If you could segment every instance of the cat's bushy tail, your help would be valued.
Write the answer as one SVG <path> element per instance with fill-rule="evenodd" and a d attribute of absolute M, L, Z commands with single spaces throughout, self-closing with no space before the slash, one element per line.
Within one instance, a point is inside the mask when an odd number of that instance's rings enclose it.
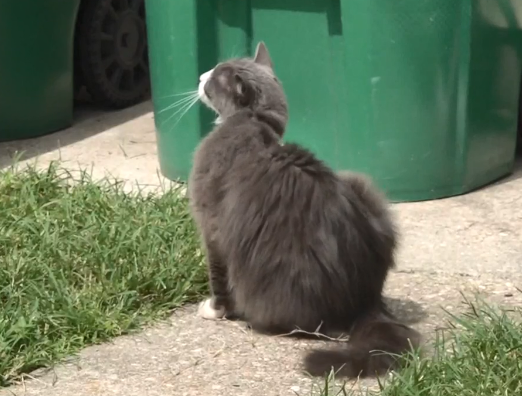
<path fill-rule="evenodd" d="M 399 368 L 400 363 L 397 356 L 419 347 L 421 340 L 420 334 L 413 329 L 395 320 L 384 310 L 379 310 L 371 314 L 366 315 L 356 322 L 351 332 L 349 341 L 339 349 L 321 350 L 311 350 L 305 358 L 305 371 L 314 376 L 320 376 L 327 375 L 333 370 L 337 377 L 346 377 L 351 378 L 383 375 L 390 370 Z"/>

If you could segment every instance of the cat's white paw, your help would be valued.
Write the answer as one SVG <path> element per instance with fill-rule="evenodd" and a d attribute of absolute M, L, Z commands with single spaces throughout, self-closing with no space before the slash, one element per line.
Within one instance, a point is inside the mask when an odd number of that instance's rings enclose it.
<path fill-rule="evenodd" d="M 214 320 L 220 319 L 224 317 L 225 313 L 225 309 L 224 308 L 220 308 L 219 310 L 212 308 L 212 300 L 213 299 L 209 298 L 199 304 L 198 313 L 199 316 L 205 319 Z"/>

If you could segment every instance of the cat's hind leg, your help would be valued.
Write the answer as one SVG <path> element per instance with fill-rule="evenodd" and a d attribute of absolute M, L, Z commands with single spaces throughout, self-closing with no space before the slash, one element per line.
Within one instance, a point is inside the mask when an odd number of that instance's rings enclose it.
<path fill-rule="evenodd" d="M 353 191 L 370 211 L 373 215 L 380 216 L 387 215 L 387 200 L 379 189 L 375 185 L 370 177 L 362 173 L 344 170 L 337 172 L 337 175 L 341 181 Z"/>
<path fill-rule="evenodd" d="M 345 192 L 349 191 L 348 198 L 355 194 L 364 210 L 368 222 L 372 227 L 383 247 L 381 251 L 386 257 L 393 257 L 393 252 L 397 244 L 397 231 L 392 214 L 389 209 L 388 201 L 385 196 L 381 191 L 373 182 L 369 176 L 361 173 L 346 171 L 340 171 L 337 174 L 341 182 L 348 188 Z M 386 262 L 390 268 L 394 266 L 393 258 Z"/>

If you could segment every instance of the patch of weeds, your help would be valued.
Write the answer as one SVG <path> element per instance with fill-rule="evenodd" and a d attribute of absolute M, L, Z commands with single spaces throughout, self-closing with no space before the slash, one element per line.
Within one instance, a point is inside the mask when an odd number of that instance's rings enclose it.
<path fill-rule="evenodd" d="M 362 392 L 344 385 L 335 389 L 332 375 L 314 395 L 321 396 L 361 395 L 402 396 L 483 396 L 522 395 L 522 311 L 518 309 L 509 310 L 494 308 L 481 301 L 474 302 L 466 301 L 470 312 L 459 316 L 450 315 L 449 329 L 439 333 L 434 344 L 434 352 L 424 358 L 417 354 L 410 354 L 403 356 L 408 364 L 405 368 L 388 376 L 379 382 L 379 390 Z"/>
<path fill-rule="evenodd" d="M 322 382 L 316 381 L 312 384 L 311 396 L 345 396 L 354 394 L 354 388 L 358 385 L 355 383 L 350 386 L 346 381 L 342 383 L 338 383 L 335 378 L 335 372 L 332 371 Z"/>
<path fill-rule="evenodd" d="M 384 385 L 380 395 L 389 396 L 448 396 L 458 395 L 462 396 L 517 395 L 522 394 L 522 317 L 519 309 L 509 311 L 494 308 L 480 301 L 475 303 L 467 301 L 469 312 L 461 316 L 451 316 L 448 333 L 440 332 L 435 343 L 435 352 L 432 357 L 423 359 L 412 356 L 410 367 L 392 376 L 388 384 Z"/>
<path fill-rule="evenodd" d="M 172 188 L 161 195 L 138 193 L 125 193 L 121 182 L 105 180 L 95 183 L 85 171 L 75 177 L 53 163 L 46 171 L 39 171 L 33 168 L 17 171 L 11 168 L 0 173 L 0 385 L 7 385 L 21 374 L 42 366 L 47 366 L 87 345 L 101 342 L 135 329 L 185 303 L 194 301 L 207 290 L 206 271 L 195 228 L 188 211 L 186 200 L 178 190 Z"/>

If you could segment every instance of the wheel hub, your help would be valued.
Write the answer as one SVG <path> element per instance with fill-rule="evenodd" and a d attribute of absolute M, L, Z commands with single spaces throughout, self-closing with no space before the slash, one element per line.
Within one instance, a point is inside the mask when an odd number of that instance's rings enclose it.
<path fill-rule="evenodd" d="M 117 55 L 122 65 L 126 66 L 130 68 L 136 66 L 142 58 L 142 54 L 145 47 L 145 40 L 144 35 L 145 27 L 143 21 L 134 12 L 127 12 L 121 16 L 119 22 L 116 34 L 116 39 L 115 44 Z"/>

